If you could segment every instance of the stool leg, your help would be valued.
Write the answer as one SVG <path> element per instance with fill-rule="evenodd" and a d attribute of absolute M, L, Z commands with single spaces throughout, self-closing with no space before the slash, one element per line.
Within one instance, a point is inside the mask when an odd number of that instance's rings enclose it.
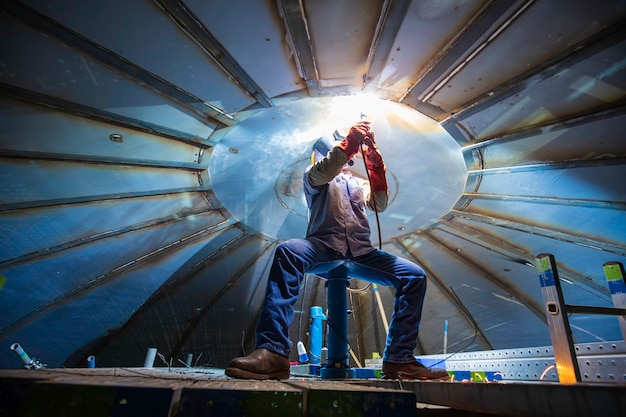
<path fill-rule="evenodd" d="M 328 310 L 329 310 L 327 323 L 329 328 L 328 337 L 328 357 L 326 366 L 320 370 L 320 376 L 324 379 L 334 379 L 355 378 L 355 371 L 348 364 L 349 351 L 348 338 L 347 297 L 346 288 L 348 284 L 347 269 L 344 265 L 339 266 L 328 272 Z"/>

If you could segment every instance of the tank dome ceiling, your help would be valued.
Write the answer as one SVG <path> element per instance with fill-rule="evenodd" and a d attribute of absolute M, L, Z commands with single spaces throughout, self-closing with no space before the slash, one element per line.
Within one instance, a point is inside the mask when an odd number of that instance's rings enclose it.
<path fill-rule="evenodd" d="M 270 260 L 277 242 L 305 234 L 307 213 L 302 190 L 302 172 L 310 161 L 312 143 L 363 118 L 371 121 L 388 169 L 391 204 L 380 216 L 380 242 L 384 250 L 418 261 L 428 273 L 429 284 L 416 354 L 442 353 L 445 322 L 448 352 L 551 345 L 535 260 L 540 253 L 555 255 L 566 301 L 572 305 L 613 306 L 603 267 L 606 262 L 626 262 L 626 141 L 622 140 L 626 117 L 626 6 L 625 0 L 472 0 L 240 0 L 219 2 L 199 0 L 4 0 L 0 8 L 0 78 L 0 346 L 0 368 L 22 366 L 9 347 L 17 342 L 32 356 L 51 366 L 82 366 L 89 355 L 97 356 L 98 366 L 140 366 L 148 348 L 156 346 L 167 362 L 193 354 L 197 363 L 224 367 L 232 357 L 253 348 L 256 317 L 263 299 Z M 359 361 L 384 348 L 384 320 L 393 310 L 393 293 L 381 287 L 379 305 L 370 291 L 351 292 L 350 340 Z M 569 319 L 576 343 L 622 340 L 626 325 L 615 317 L 575 314 Z M 323 279 L 309 275 L 303 285 L 291 334 L 293 341 L 306 340 L 309 306 L 327 306 Z M 358 156 L 352 171 L 365 177 L 363 162 Z M 372 243 L 379 244 L 379 232 L 372 214 Z M 353 280 L 350 285 L 361 290 L 366 284 Z"/>
<path fill-rule="evenodd" d="M 385 159 L 390 185 L 390 207 L 380 215 L 382 237 L 386 240 L 432 223 L 449 211 L 462 193 L 467 172 L 460 148 L 450 135 L 434 121 L 418 112 L 392 102 L 377 100 L 364 100 L 363 96 L 335 97 L 325 97 L 300 100 L 260 111 L 231 129 L 213 149 L 209 172 L 215 195 L 233 215 L 256 230 L 273 237 L 284 239 L 305 234 L 308 213 L 303 191 L 302 178 L 304 170 L 310 163 L 313 143 L 322 136 L 334 142 L 333 132 L 344 132 L 363 115 L 375 128 L 376 140 L 382 152 L 389 155 Z M 360 153 L 351 168 L 358 176 L 368 179 Z M 420 205 L 416 207 L 416 193 L 420 194 Z M 378 240 L 377 231 L 374 227 L 372 239 Z M 415 187 L 416 183 L 423 184 L 418 191 Z M 372 225 L 377 224 L 372 213 Z"/>

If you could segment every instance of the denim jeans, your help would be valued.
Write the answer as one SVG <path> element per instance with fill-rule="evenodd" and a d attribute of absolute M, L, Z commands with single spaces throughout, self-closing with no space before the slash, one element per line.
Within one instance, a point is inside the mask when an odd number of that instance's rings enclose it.
<path fill-rule="evenodd" d="M 257 325 L 256 348 L 263 348 L 288 357 L 292 346 L 288 333 L 294 314 L 293 306 L 298 300 L 300 285 L 306 273 L 322 274 L 342 264 L 348 269 L 348 276 L 381 285 L 392 286 L 396 289 L 394 306 L 382 360 L 401 363 L 414 361 L 414 350 L 416 346 L 427 280 L 423 269 L 415 263 L 380 250 L 375 249 L 368 254 L 356 257 L 346 256 L 330 249 L 316 241 L 304 239 L 291 239 L 277 245 L 266 288 L 266 296 Z"/>

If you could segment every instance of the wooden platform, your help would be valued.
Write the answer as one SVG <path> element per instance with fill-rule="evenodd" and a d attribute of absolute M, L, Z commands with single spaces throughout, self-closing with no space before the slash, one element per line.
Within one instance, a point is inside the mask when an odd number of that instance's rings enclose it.
<path fill-rule="evenodd" d="M 135 417 L 148 416 L 178 417 L 191 416 L 263 416 L 366 416 L 484 416 L 493 415 L 516 416 L 587 416 L 626 415 L 626 384 L 581 384 L 566 386 L 553 383 L 516 383 L 408 382 L 368 379 L 329 381 L 316 378 L 296 377 L 283 381 L 261 381 L 237 380 L 226 377 L 221 369 L 193 368 L 110 368 L 76 369 L 0 370 L 0 416 L 131 416 Z"/>
<path fill-rule="evenodd" d="M 85 369 L 0 370 L 0 415 L 5 416 L 131 416 L 135 417 L 146 416 L 180 417 L 187 416 L 326 416 L 339 415 L 362 416 L 415 416 L 415 396 L 411 392 L 394 389 L 362 386 L 339 382 L 314 380 L 300 378 L 283 381 L 262 381 L 236 380 L 224 376 L 223 370 L 215 369 L 117 368 Z"/>

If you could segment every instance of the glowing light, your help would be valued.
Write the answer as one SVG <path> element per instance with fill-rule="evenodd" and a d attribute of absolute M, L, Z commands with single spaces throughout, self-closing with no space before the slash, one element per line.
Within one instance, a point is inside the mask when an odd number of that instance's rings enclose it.
<path fill-rule="evenodd" d="M 439 132 L 440 127 L 436 122 L 424 117 L 413 108 L 394 102 L 382 99 L 371 93 L 361 93 L 354 95 L 321 98 L 318 102 L 323 107 L 319 113 L 312 113 L 305 133 L 316 138 L 322 135 L 338 130 L 340 134 L 346 135 L 350 127 L 358 121 L 365 120 L 371 122 L 375 131 L 381 137 L 395 137 L 394 132 L 417 132 L 421 135 L 430 132 Z M 298 138 L 292 137 L 292 141 Z"/>
<path fill-rule="evenodd" d="M 346 134 L 348 129 L 355 123 L 361 120 L 367 120 L 374 123 L 390 111 L 390 103 L 372 94 L 363 93 L 355 95 L 333 97 L 330 101 L 328 108 L 328 116 L 320 123 L 326 126 L 326 130 L 331 129 L 338 129 L 342 134 Z"/>

